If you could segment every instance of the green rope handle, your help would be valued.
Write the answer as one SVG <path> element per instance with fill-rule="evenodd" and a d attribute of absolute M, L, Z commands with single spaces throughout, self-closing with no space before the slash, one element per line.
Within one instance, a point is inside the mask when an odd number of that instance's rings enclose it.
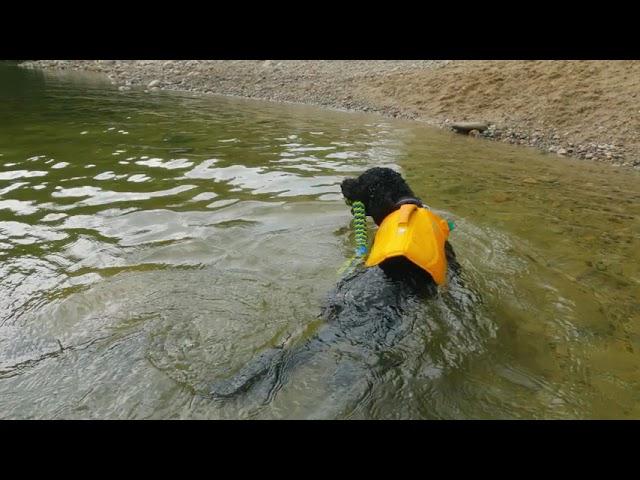
<path fill-rule="evenodd" d="M 363 203 L 359 201 L 355 201 L 352 205 L 352 212 L 354 216 L 353 223 L 355 234 L 356 245 L 355 250 L 355 256 L 363 256 L 367 253 L 368 241 L 366 223 L 366 218 L 365 207 Z"/>
<path fill-rule="evenodd" d="M 342 274 L 348 269 L 353 266 L 366 255 L 368 247 L 368 237 L 366 223 L 366 215 L 364 203 L 358 201 L 353 202 L 351 211 L 354 217 L 352 222 L 355 233 L 355 252 L 353 256 L 344 263 L 337 273 Z"/>

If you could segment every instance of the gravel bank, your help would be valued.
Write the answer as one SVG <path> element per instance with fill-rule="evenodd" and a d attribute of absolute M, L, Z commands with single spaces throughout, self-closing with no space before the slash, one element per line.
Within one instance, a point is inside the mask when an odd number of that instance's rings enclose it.
<path fill-rule="evenodd" d="M 552 154 L 591 160 L 640 169 L 640 61 L 271 61 L 129 61 L 47 61 L 25 62 L 25 66 L 50 69 L 69 69 L 104 73 L 122 91 L 136 86 L 149 90 L 176 90 L 239 96 L 269 100 L 314 104 L 328 107 L 379 113 L 385 116 L 417 120 L 449 129 L 458 122 L 477 122 L 482 125 L 465 133 L 484 138 L 535 147 Z"/>

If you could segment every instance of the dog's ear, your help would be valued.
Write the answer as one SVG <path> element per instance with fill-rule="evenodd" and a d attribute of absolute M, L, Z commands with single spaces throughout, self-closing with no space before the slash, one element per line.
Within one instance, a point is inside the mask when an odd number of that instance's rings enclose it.
<path fill-rule="evenodd" d="M 341 184 L 341 190 L 344 197 L 350 201 L 363 201 L 363 190 L 360 182 L 356 179 L 348 178 L 343 180 Z"/>

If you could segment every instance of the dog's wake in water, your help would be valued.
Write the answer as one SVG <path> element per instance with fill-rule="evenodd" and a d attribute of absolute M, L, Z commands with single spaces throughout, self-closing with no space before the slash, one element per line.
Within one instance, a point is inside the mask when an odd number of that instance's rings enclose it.
<path fill-rule="evenodd" d="M 368 398 L 372 388 L 391 371 L 414 364 L 419 370 L 409 373 L 415 379 L 429 379 L 460 366 L 471 354 L 480 352 L 491 332 L 477 312 L 481 308 L 479 295 L 464 286 L 458 274 L 451 272 L 446 288 L 432 296 L 429 292 L 418 292 L 405 282 L 390 279 L 378 268 L 361 268 L 341 280 L 329 296 L 322 310 L 322 325 L 310 338 L 294 339 L 287 344 L 260 353 L 232 377 L 215 382 L 210 393 L 216 398 L 263 405 L 273 402 L 279 392 L 286 395 L 287 390 L 305 390 L 311 382 L 325 384 L 321 391 L 331 392 L 332 402 L 323 402 L 317 397 L 318 388 L 313 388 L 318 407 L 318 417 L 332 417 L 344 415 Z M 329 404 L 338 411 L 327 412 L 323 410 Z M 304 408 L 308 415 L 309 403 Z"/>

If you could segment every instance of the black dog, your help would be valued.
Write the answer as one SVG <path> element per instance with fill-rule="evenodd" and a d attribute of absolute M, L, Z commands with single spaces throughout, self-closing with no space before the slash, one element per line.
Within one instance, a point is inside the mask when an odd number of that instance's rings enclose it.
<path fill-rule="evenodd" d="M 366 215 L 371 217 L 378 227 L 388 215 L 397 209 L 403 203 L 416 203 L 422 206 L 422 201 L 416 197 L 414 193 L 400 174 L 388 168 L 375 167 L 368 170 L 355 179 L 345 179 L 341 185 L 342 194 L 348 202 L 360 201 L 364 204 Z M 425 290 L 434 294 L 436 284 L 428 273 L 404 257 L 397 257 L 386 260 L 379 266 L 389 278 L 406 282 L 419 290 Z M 459 266 L 453 249 L 448 240 L 445 244 L 445 254 L 450 268 L 458 272 Z"/>
<path fill-rule="evenodd" d="M 210 393 L 217 398 L 235 398 L 243 392 L 257 394 L 263 403 L 269 402 L 292 374 L 303 364 L 323 362 L 328 358 L 334 359 L 329 368 L 323 367 L 332 388 L 362 393 L 370 387 L 370 378 L 380 377 L 381 372 L 402 361 L 392 350 L 425 316 L 435 316 L 425 309 L 428 299 L 437 293 L 437 286 L 428 273 L 402 257 L 385 261 L 380 267 L 358 268 L 339 281 L 336 287 L 330 294 L 320 314 L 325 326 L 309 339 L 296 345 L 271 349 L 259 355 L 233 377 L 215 383 Z M 419 201 L 399 173 L 387 168 L 371 168 L 357 178 L 344 180 L 341 186 L 344 197 L 351 202 L 358 200 L 365 205 L 366 214 L 378 225 L 404 201 Z M 471 308 L 473 294 L 463 291 L 458 274 L 460 269 L 451 246 L 447 242 L 446 253 L 449 266 L 447 284 L 457 293 L 448 297 L 439 308 L 447 309 L 442 321 L 457 322 L 456 315 Z M 453 357 L 449 353 L 446 361 Z"/>

